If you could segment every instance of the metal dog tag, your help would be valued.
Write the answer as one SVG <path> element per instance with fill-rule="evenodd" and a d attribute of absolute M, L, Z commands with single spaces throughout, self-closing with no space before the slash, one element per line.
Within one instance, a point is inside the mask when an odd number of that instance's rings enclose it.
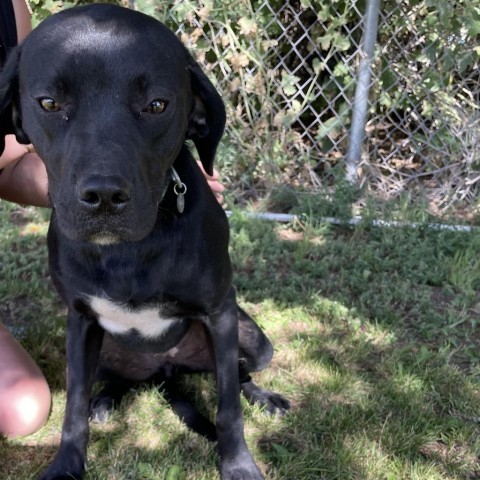
<path fill-rule="evenodd" d="M 185 206 L 185 195 L 187 191 L 187 187 L 181 180 L 178 174 L 175 169 L 171 166 L 171 171 L 175 184 L 173 188 L 175 193 L 177 197 L 177 210 L 179 214 L 183 213 Z"/>
<path fill-rule="evenodd" d="M 185 206 L 185 201 L 184 194 L 182 193 L 177 193 L 177 209 L 179 214 L 183 213 Z"/>

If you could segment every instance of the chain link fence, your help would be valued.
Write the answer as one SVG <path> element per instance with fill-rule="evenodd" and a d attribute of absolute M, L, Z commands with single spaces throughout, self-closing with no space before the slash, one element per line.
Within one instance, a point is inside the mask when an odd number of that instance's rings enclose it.
<path fill-rule="evenodd" d="M 328 170 L 342 160 L 348 146 L 348 128 L 352 99 L 355 89 L 355 71 L 362 35 L 360 6 L 348 3 L 328 4 L 319 8 L 318 2 L 300 1 L 286 2 L 248 1 L 224 2 L 199 2 L 177 1 L 159 13 L 157 2 L 137 1 L 137 7 L 162 19 L 178 33 L 200 62 L 212 75 L 227 104 L 228 120 L 224 149 L 218 157 L 225 167 L 222 171 L 235 172 L 230 180 L 243 192 L 262 189 L 279 182 L 285 182 L 295 187 L 308 188 L 321 186 L 328 175 Z M 353 16 L 357 18 L 355 22 L 348 20 Z M 336 31 L 340 26 L 344 31 Z"/>
<path fill-rule="evenodd" d="M 479 61 L 480 5 L 476 2 L 426 2 L 398 1 L 385 3 L 380 10 L 380 24 L 370 100 L 370 115 L 366 125 L 365 151 L 360 162 L 362 182 L 387 197 L 406 191 L 426 194 L 434 208 L 445 210 L 453 206 L 473 211 L 478 205 L 480 185 L 480 76 Z"/>
<path fill-rule="evenodd" d="M 467 15 L 480 18 L 479 9 L 471 2 L 454 2 L 405 0 L 383 1 L 375 13 L 379 16 L 378 31 L 366 31 L 365 13 L 368 1 L 253 1 L 202 2 L 176 1 L 159 11 L 158 1 L 137 0 L 137 8 L 155 14 L 176 30 L 200 61 L 212 74 L 227 103 L 229 119 L 225 144 L 220 160 L 233 172 L 231 181 L 245 190 L 262 187 L 266 178 L 304 188 L 322 187 L 333 182 L 331 172 L 342 171 L 351 140 L 350 129 L 359 65 L 365 56 L 363 41 L 368 34 L 377 38 L 371 71 L 368 106 L 361 153 L 354 161 L 360 184 L 383 198 L 390 198 L 405 192 L 427 195 L 434 208 L 445 209 L 454 204 L 473 209 L 477 205 L 480 182 L 480 90 L 478 25 L 468 21 Z"/>
<path fill-rule="evenodd" d="M 208 72 L 222 94 L 228 110 L 227 131 L 218 156 L 224 179 L 240 197 L 261 196 L 277 184 L 286 184 L 302 191 L 333 188 L 347 169 L 363 188 L 385 200 L 405 193 L 427 197 L 432 208 L 440 212 L 453 206 L 471 212 L 478 211 L 480 182 L 480 6 L 478 0 L 226 0 L 110 0 L 155 16 L 174 29 Z M 35 11 L 47 11 L 93 0 L 35 0 Z M 369 38 L 374 46 L 371 59 L 368 47 Z M 360 127 L 352 125 L 352 119 L 360 119 Z"/>

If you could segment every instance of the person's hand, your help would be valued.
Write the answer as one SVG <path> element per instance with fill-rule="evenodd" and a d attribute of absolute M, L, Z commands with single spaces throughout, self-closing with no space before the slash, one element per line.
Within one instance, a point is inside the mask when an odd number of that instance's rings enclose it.
<path fill-rule="evenodd" d="M 220 205 L 223 201 L 223 197 L 222 193 L 226 188 L 220 183 L 219 178 L 219 173 L 215 168 L 212 176 L 208 175 L 205 171 L 201 163 L 202 162 L 197 161 L 198 164 L 208 183 L 212 191 L 215 195 Z"/>

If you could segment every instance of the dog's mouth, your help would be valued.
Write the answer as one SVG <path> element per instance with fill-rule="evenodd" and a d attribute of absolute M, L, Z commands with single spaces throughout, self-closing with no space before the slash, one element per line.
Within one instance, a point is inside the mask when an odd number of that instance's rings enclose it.
<path fill-rule="evenodd" d="M 157 210 L 153 208 L 143 210 L 143 215 L 114 216 L 108 219 L 95 217 L 87 218 L 70 214 L 66 215 L 64 208 L 55 208 L 55 223 L 64 236 L 73 241 L 84 242 L 99 246 L 111 246 L 126 242 L 135 242 L 140 241 L 147 237 L 154 227 L 157 216 Z"/>
<path fill-rule="evenodd" d="M 114 208 L 115 206 L 100 208 L 85 208 L 84 203 L 68 201 L 53 202 L 56 221 L 61 232 L 72 241 L 79 241 L 101 246 L 111 246 L 126 242 L 137 242 L 142 240 L 150 234 L 158 219 L 159 206 L 164 198 L 169 186 L 173 185 L 175 195 L 183 200 L 186 188 L 176 173 L 168 173 L 163 183 L 163 187 L 156 192 L 155 198 L 146 198 L 139 202 L 133 199 L 138 198 L 142 200 L 141 196 L 133 197 L 131 202 L 121 208 Z M 177 213 L 183 212 L 184 203 L 177 201 Z"/>
<path fill-rule="evenodd" d="M 88 239 L 89 243 L 95 244 L 101 246 L 105 246 L 114 245 L 119 243 L 123 240 L 117 235 L 115 235 L 110 233 L 104 232 L 106 233 L 98 233 L 93 235 Z"/>

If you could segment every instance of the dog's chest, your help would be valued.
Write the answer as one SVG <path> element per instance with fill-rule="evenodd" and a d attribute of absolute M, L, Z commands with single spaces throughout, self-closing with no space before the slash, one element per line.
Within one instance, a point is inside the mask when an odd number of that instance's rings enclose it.
<path fill-rule="evenodd" d="M 92 296 L 88 298 L 90 307 L 96 315 L 101 326 L 107 331 L 114 335 L 123 335 L 127 334 L 131 331 L 136 331 L 142 337 L 146 339 L 152 339 L 157 338 L 165 334 L 181 318 L 170 316 L 162 312 L 161 307 L 145 307 L 137 309 L 132 309 L 127 306 L 118 304 L 106 298 Z"/>

